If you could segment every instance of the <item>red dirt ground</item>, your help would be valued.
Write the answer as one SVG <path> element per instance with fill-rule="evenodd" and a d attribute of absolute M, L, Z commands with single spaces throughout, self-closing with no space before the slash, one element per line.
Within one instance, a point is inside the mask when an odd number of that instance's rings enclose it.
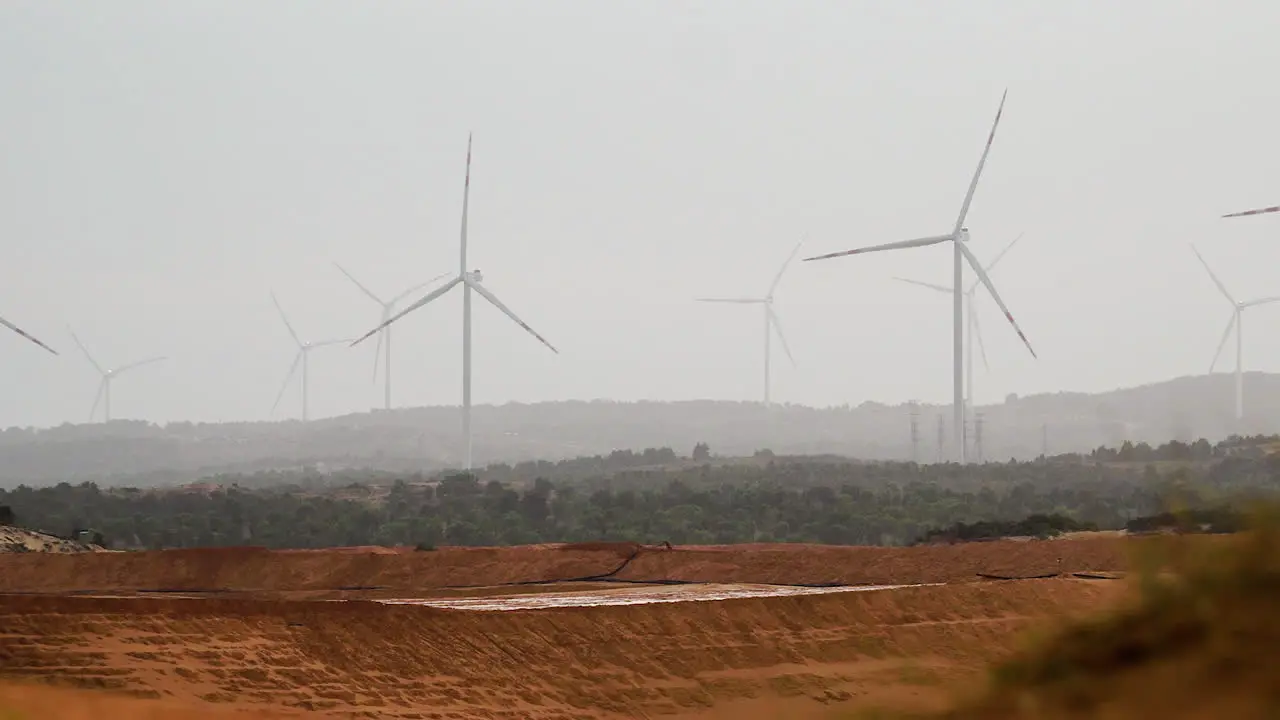
<path fill-rule="evenodd" d="M 147 590 L 228 590 L 256 593 L 334 592 L 347 588 L 382 588 L 394 594 L 432 594 L 443 589 L 480 588 L 525 583 L 544 583 L 599 576 L 634 582 L 690 581 L 697 582 L 799 584 L 907 584 L 976 580 L 976 573 L 1019 576 L 1124 568 L 1128 540 L 1105 537 L 1040 542 L 999 542 L 896 548 L 786 545 L 690 546 L 670 550 L 628 543 L 606 543 L 498 548 L 448 548 L 425 552 L 273 551 L 257 548 L 219 548 L 130 553 L 105 553 L 66 555 L 0 554 L 0 592 L 113 592 Z"/>
<path fill-rule="evenodd" d="M 0 592 L 36 594 L 0 595 L 0 678 L 129 692 L 158 700 L 110 698 L 101 702 L 124 703 L 92 717 L 202 717 L 191 712 L 250 709 L 291 717 L 479 718 L 537 720 L 640 717 L 723 718 L 823 717 L 832 711 L 872 706 L 929 710 L 945 706 L 954 685 L 979 677 L 988 663 L 1013 651 L 1026 627 L 1110 606 L 1125 588 L 1120 581 L 1067 579 L 971 582 L 977 573 L 1018 576 L 1126 568 L 1126 540 L 1089 538 L 1068 541 L 991 543 L 894 549 L 777 545 L 659 549 L 617 544 L 438 550 L 431 552 L 330 551 L 276 552 L 245 548 L 66 556 L 0 555 Z M 606 575 L 621 569 L 614 577 L 627 580 L 868 584 L 949 582 L 942 586 L 723 601 L 491 612 L 287 599 L 307 595 L 361 594 L 344 586 L 384 586 L 378 593 L 406 597 L 546 591 L 549 587 L 507 583 Z M 16 686 L 0 689 L 0 719 L 7 706 L 41 720 L 87 717 L 80 699 L 67 695 L 65 714 L 49 709 L 50 691 Z M 127 594 L 144 589 L 223 590 L 241 590 L 224 598 L 76 597 L 74 591 Z M 554 589 L 619 588 L 619 584 L 568 583 Z"/>
<path fill-rule="evenodd" d="M 44 597 L 0 597 L 0 675 L 15 679 L 41 678 L 75 686 L 123 690 L 190 703 L 203 702 L 322 711 L 344 717 L 353 712 L 374 711 L 380 717 L 576 719 L 690 713 L 736 698 L 790 696 L 815 709 L 824 703 L 874 699 L 888 690 L 918 684 L 919 705 L 937 706 L 949 681 L 967 678 L 1010 649 L 1027 623 L 1103 606 L 1118 594 L 1119 582 L 1056 579 L 714 602 L 482 613 L 366 603 Z"/>

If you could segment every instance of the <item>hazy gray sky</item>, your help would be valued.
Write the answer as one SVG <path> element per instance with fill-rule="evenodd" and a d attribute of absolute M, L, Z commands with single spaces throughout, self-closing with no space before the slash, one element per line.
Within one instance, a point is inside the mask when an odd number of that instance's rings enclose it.
<path fill-rule="evenodd" d="M 1206 371 L 1230 311 L 1187 247 L 1193 241 L 1240 299 L 1280 294 L 1280 215 L 1219 221 L 1220 213 L 1280 203 L 1280 99 L 1273 73 L 1280 64 L 1280 5 L 1272 2 L 763 2 L 226 2 L 10 0 L 0 5 L 0 313 L 62 351 L 56 359 L 10 334 L 0 334 L 0 426 L 84 421 L 99 379 L 66 334 L 69 323 L 106 366 L 164 353 L 172 359 L 116 381 L 113 414 L 156 421 L 265 419 L 295 350 L 269 300 L 274 288 L 300 333 L 316 338 L 360 334 L 375 325 L 379 310 L 332 267 L 335 260 L 387 295 L 456 266 L 466 133 L 475 131 L 470 256 L 492 290 L 563 352 L 556 357 L 484 303 L 475 308 L 475 400 L 760 398 L 762 322 L 755 308 L 694 304 L 695 295 L 758 295 L 804 231 L 809 255 L 950 230 L 1004 87 L 1009 103 L 969 219 L 974 251 L 985 261 L 1020 231 L 1028 233 L 992 276 L 1041 356 L 1033 361 L 986 297 L 979 300 L 991 372 L 977 371 L 979 402 L 997 401 L 1010 391 L 1097 390 Z M 818 405 L 950 399 L 950 311 L 947 297 L 892 281 L 894 274 L 947 284 L 951 253 L 945 246 L 792 266 L 776 301 L 799 367 L 775 356 L 774 399 Z M 460 293 L 396 325 L 396 404 L 456 404 L 460 397 Z M 381 404 L 369 347 L 320 349 L 312 357 L 312 415 L 346 414 Z M 1280 372 L 1280 304 L 1246 313 L 1246 368 Z M 277 418 L 298 415 L 297 391 L 282 401 Z M 1219 369 L 1235 366 L 1229 347 Z"/>

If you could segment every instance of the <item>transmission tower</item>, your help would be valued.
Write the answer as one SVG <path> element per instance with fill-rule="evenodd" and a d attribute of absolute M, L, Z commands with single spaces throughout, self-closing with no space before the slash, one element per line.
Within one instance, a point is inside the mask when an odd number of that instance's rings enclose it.
<path fill-rule="evenodd" d="M 983 439 L 983 431 L 984 419 L 982 413 L 976 413 L 974 423 L 974 446 L 976 458 L 978 463 L 984 462 Z"/>
<path fill-rule="evenodd" d="M 946 461 L 945 452 L 945 416 L 939 413 L 937 425 L 937 444 L 938 462 L 942 463 Z"/>
<path fill-rule="evenodd" d="M 918 452 L 919 448 L 919 411 L 918 404 L 913 401 L 910 408 L 910 428 L 911 450 L 911 460 L 914 464 L 919 462 L 919 456 Z"/>

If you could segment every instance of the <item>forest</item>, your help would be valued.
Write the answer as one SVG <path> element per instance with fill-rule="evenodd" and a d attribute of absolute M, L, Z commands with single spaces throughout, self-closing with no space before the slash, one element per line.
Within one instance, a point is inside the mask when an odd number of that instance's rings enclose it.
<path fill-rule="evenodd" d="M 428 549 L 443 545 L 503 545 L 563 541 L 622 540 L 684 544 L 787 542 L 899 546 L 950 533 L 963 537 L 993 534 L 991 523 L 1046 529 L 1117 529 L 1150 523 L 1175 506 L 1206 510 L 1241 503 L 1274 493 L 1280 485 L 1280 437 L 1232 438 L 1212 446 L 1209 442 L 1130 445 L 1029 461 L 966 465 L 852 461 L 838 458 L 777 457 L 765 450 L 750 458 L 717 459 L 702 442 L 687 459 L 666 448 L 557 462 L 491 466 L 470 474 L 404 474 L 347 470 L 328 474 L 306 471 L 212 476 L 200 484 L 167 488 L 103 488 L 89 482 L 0 490 L 0 521 L 64 536 L 92 533 L 116 549 L 243 545 L 290 548 L 362 545 L 402 545 Z"/>

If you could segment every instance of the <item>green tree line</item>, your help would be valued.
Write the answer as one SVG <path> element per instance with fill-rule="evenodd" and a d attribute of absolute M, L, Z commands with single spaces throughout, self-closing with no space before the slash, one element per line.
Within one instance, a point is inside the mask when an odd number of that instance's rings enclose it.
<path fill-rule="evenodd" d="M 516 466 L 434 477 L 377 473 L 363 479 L 357 470 L 330 475 L 274 473 L 275 484 L 264 483 L 263 474 L 212 477 L 212 489 L 103 488 L 91 483 L 0 490 L 0 505 L 11 508 L 13 523 L 62 535 L 82 530 L 99 533 L 115 548 L 141 548 L 254 545 L 281 548 L 305 548 L 346 545 L 502 545 L 562 541 L 625 540 L 676 543 L 805 542 L 870 545 L 903 545 L 960 523 L 1020 521 L 1033 515 L 1064 517 L 1081 526 L 1116 529 L 1167 510 L 1171 491 L 1202 505 L 1272 493 L 1280 486 L 1280 455 L 1264 452 L 1276 438 L 1235 439 L 1174 461 L 1168 455 L 1196 445 L 1151 447 L 1150 462 L 1124 461 L 1105 453 L 1016 462 L 969 465 L 859 462 L 829 458 L 771 458 L 769 453 L 732 461 L 703 457 L 700 463 L 676 459 L 671 452 L 636 453 L 608 468 L 590 459 L 564 464 L 566 477 L 523 476 Z M 554 472 L 558 464 L 530 464 L 527 473 Z"/>

